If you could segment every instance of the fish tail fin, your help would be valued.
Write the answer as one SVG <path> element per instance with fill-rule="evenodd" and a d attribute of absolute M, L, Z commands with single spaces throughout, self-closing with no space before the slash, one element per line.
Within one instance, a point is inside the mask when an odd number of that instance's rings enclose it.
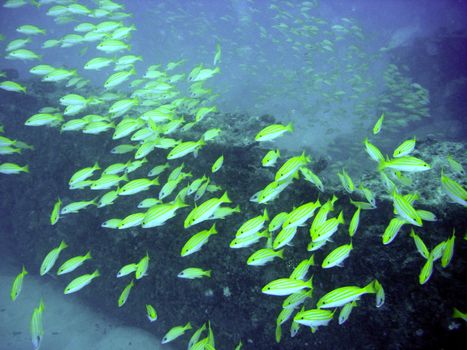
<path fill-rule="evenodd" d="M 229 197 L 228 198 L 228 194 L 229 193 L 225 192 L 224 193 L 220 199 L 223 203 L 232 203 Z"/>
<path fill-rule="evenodd" d="M 85 256 L 86 259 L 91 259 L 92 258 L 91 253 L 92 252 L 88 251 Z"/>
<path fill-rule="evenodd" d="M 67 243 L 66 242 L 62 240 L 59 246 L 59 249 L 62 250 L 68 247 Z"/>
<path fill-rule="evenodd" d="M 96 277 L 99 277 L 100 275 L 100 273 L 98 269 L 96 269 L 93 274 L 95 278 Z"/>
<path fill-rule="evenodd" d="M 288 125 L 287 123 L 286 129 L 287 131 L 292 132 L 294 131 L 294 127 L 292 122 L 291 121 Z"/>
<path fill-rule="evenodd" d="M 277 256 L 282 259 L 284 258 L 283 253 L 284 255 L 284 249 L 282 249 L 277 252 Z"/>
<path fill-rule="evenodd" d="M 22 268 L 22 272 L 20 272 L 24 275 L 27 275 L 28 273 L 28 272 L 23 264 Z"/>
<path fill-rule="evenodd" d="M 269 221 L 269 218 L 268 213 L 266 208 L 265 207 L 263 214 L 263 218 L 265 221 Z"/>
<path fill-rule="evenodd" d="M 312 254 L 308 261 L 309 265 L 311 266 L 315 266 L 314 255 L 315 254 Z"/>
<path fill-rule="evenodd" d="M 22 169 L 24 172 L 29 173 L 30 172 L 29 167 L 29 165 L 25 165 Z"/>

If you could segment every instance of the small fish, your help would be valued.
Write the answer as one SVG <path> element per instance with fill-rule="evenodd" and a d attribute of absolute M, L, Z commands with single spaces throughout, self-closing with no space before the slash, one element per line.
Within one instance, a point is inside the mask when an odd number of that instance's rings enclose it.
<path fill-rule="evenodd" d="M 464 172 L 463 166 L 450 155 L 448 155 L 447 158 L 448 163 L 452 170 L 458 173 L 459 173 L 463 174 Z"/>
<path fill-rule="evenodd" d="M 357 304 L 356 301 L 352 301 L 352 302 L 345 304 L 342 308 L 339 314 L 338 321 L 339 325 L 340 325 L 346 322 L 348 319 L 350 315 L 353 308 L 358 305 Z"/>
<path fill-rule="evenodd" d="M 275 178 L 275 182 L 279 182 L 289 178 L 293 176 L 297 171 L 301 167 L 305 166 L 311 161 L 309 157 L 303 152 L 300 156 L 296 156 L 289 159 L 282 165 L 276 173 Z"/>
<path fill-rule="evenodd" d="M 40 270 L 40 275 L 42 276 L 49 272 L 53 267 L 59 256 L 59 255 L 63 249 L 67 248 L 69 246 L 63 241 L 61 241 L 60 245 L 57 247 L 51 250 L 45 257 L 41 265 Z"/>
<path fill-rule="evenodd" d="M 342 245 L 336 248 L 327 255 L 324 259 L 322 263 L 322 268 L 330 268 L 336 266 L 341 266 L 342 262 L 346 259 L 347 259 L 350 254 L 350 253 L 353 248 L 352 243 L 349 244 L 343 245 Z"/>
<path fill-rule="evenodd" d="M 228 196 L 227 191 L 219 198 L 212 198 L 208 200 L 197 206 L 189 213 L 184 222 L 184 229 L 192 226 L 203 221 L 208 220 L 221 205 L 227 203 L 232 203 Z"/>
<path fill-rule="evenodd" d="M 236 237 L 245 237 L 253 234 L 261 230 L 264 226 L 264 225 L 269 219 L 268 213 L 266 209 L 264 209 L 263 214 L 250 219 L 243 223 L 237 231 L 236 233 Z"/>
<path fill-rule="evenodd" d="M 211 235 L 218 234 L 214 223 L 209 230 L 204 230 L 192 236 L 184 245 L 181 250 L 181 256 L 184 257 L 188 255 L 192 254 L 200 250 L 208 241 Z"/>
<path fill-rule="evenodd" d="M 385 245 L 389 244 L 395 239 L 403 225 L 407 223 L 406 221 L 400 218 L 397 217 L 392 219 L 391 220 L 389 224 L 386 228 L 383 234 L 382 239 L 383 244 Z"/>
<path fill-rule="evenodd" d="M 124 266 L 119 270 L 116 276 L 118 278 L 123 277 L 132 273 L 136 271 L 138 267 L 138 264 L 134 263 L 132 263 Z"/>
<path fill-rule="evenodd" d="M 272 249 L 268 248 L 264 248 L 257 251 L 250 255 L 250 256 L 247 261 L 247 264 L 251 266 L 262 266 L 271 261 L 276 257 L 283 259 L 283 249 L 276 251 Z"/>
<path fill-rule="evenodd" d="M 410 139 L 403 142 L 394 150 L 393 155 L 394 158 L 397 158 L 409 155 L 415 148 L 416 140 L 415 136 L 413 139 Z"/>
<path fill-rule="evenodd" d="M 0 82 L 0 89 L 1 89 L 12 92 L 19 92 L 26 93 L 26 87 L 18 83 L 11 81 L 4 81 Z"/>
<path fill-rule="evenodd" d="M 397 214 L 410 224 L 415 225 L 420 227 L 423 225 L 421 219 L 419 215 L 410 202 L 406 200 L 406 198 L 398 193 L 394 189 L 392 196 L 394 208 L 397 212 Z"/>
<path fill-rule="evenodd" d="M 296 314 L 293 321 L 306 326 L 311 327 L 313 333 L 319 326 L 327 326 L 332 319 L 335 311 L 324 310 L 320 309 L 312 309 L 308 310 L 303 310 Z"/>
<path fill-rule="evenodd" d="M 429 255 L 429 251 L 422 239 L 418 236 L 412 228 L 411 231 L 410 235 L 413 239 L 416 246 L 417 250 L 423 258 L 428 259 Z"/>
<path fill-rule="evenodd" d="M 357 208 L 353 215 L 349 225 L 349 236 L 352 237 L 354 236 L 357 230 L 359 225 L 361 208 Z"/>
<path fill-rule="evenodd" d="M 383 121 L 384 121 L 384 113 L 382 113 L 382 114 L 375 124 L 373 128 L 373 133 L 374 135 L 378 134 L 381 130 Z"/>
<path fill-rule="evenodd" d="M 134 285 L 134 281 L 132 280 L 123 290 L 119 297 L 118 302 L 118 307 L 122 307 L 125 304 Z"/>
<path fill-rule="evenodd" d="M 434 257 L 433 253 L 430 253 L 430 254 L 424 265 L 421 270 L 419 276 L 419 284 L 422 285 L 426 283 L 430 278 L 432 274 L 433 270 L 433 265 Z"/>
<path fill-rule="evenodd" d="M 214 173 L 218 171 L 222 166 L 224 161 L 224 157 L 222 154 L 213 164 L 211 169 L 212 173 Z"/>
<path fill-rule="evenodd" d="M 181 271 L 176 277 L 188 279 L 193 279 L 207 277 L 211 277 L 211 270 L 204 270 L 200 268 L 194 267 L 190 267 L 192 268 L 187 268 Z"/>
<path fill-rule="evenodd" d="M 60 212 L 63 215 L 73 213 L 77 213 L 81 210 L 91 205 L 96 205 L 97 207 L 97 201 L 98 197 L 97 197 L 92 200 L 88 201 L 83 201 L 73 202 L 63 207 Z"/>
<path fill-rule="evenodd" d="M 78 277 L 71 281 L 67 286 L 64 291 L 64 294 L 68 294 L 76 292 L 80 290 L 92 282 L 93 279 L 100 276 L 98 269 L 91 274 L 86 274 Z"/>
<path fill-rule="evenodd" d="M 262 292 L 265 294 L 279 296 L 283 296 L 292 294 L 306 288 L 312 289 L 312 279 L 305 281 L 288 278 L 280 278 L 269 283 L 262 288 Z"/>
<path fill-rule="evenodd" d="M 42 298 L 39 305 L 39 306 L 34 309 L 31 319 L 30 326 L 31 337 L 34 350 L 39 350 L 42 340 L 44 336 L 43 319 L 43 312 L 45 308 Z"/>
<path fill-rule="evenodd" d="M 15 301 L 21 292 L 24 278 L 28 273 L 26 269 L 23 264 L 22 270 L 16 277 L 12 285 L 10 293 L 10 297 L 12 301 Z"/>
<path fill-rule="evenodd" d="M 58 221 L 62 203 L 62 202 L 59 197 L 56 203 L 55 203 L 50 216 L 50 221 L 51 225 L 55 225 Z"/>
<path fill-rule="evenodd" d="M 148 318 L 150 322 L 152 322 L 156 321 L 158 317 L 157 313 L 155 309 L 152 305 L 148 304 L 146 304 L 146 313 Z"/>
<path fill-rule="evenodd" d="M 385 293 L 381 283 L 377 280 L 374 281 L 374 286 L 376 293 L 376 307 L 378 308 L 382 306 L 384 304 L 385 300 Z"/>
<path fill-rule="evenodd" d="M 259 132 L 257 134 L 255 137 L 255 141 L 259 142 L 270 141 L 271 141 L 281 136 L 287 132 L 293 132 L 294 129 L 292 123 L 290 123 L 285 126 L 281 124 L 273 124 L 268 126 L 264 128 Z"/>
<path fill-rule="evenodd" d="M 189 322 L 184 326 L 177 326 L 172 328 L 166 333 L 162 339 L 162 344 L 164 344 L 172 341 L 184 334 L 186 331 L 192 329 L 191 323 Z"/>
<path fill-rule="evenodd" d="M 452 236 L 446 241 L 445 248 L 442 255 L 441 262 L 441 266 L 444 268 L 448 266 L 452 259 L 454 251 L 455 235 L 455 230 L 453 230 Z"/>
<path fill-rule="evenodd" d="M 159 185 L 159 183 L 158 178 L 150 179 L 145 178 L 141 178 L 139 179 L 135 179 L 130 181 L 120 188 L 119 192 L 119 196 L 124 196 L 131 195 L 144 191 L 148 190 L 151 186 L 155 186 Z"/>
<path fill-rule="evenodd" d="M 149 264 L 149 256 L 147 252 L 146 251 L 146 255 L 137 263 L 136 271 L 135 272 L 135 276 L 137 280 L 147 275 L 147 272 Z"/>
<path fill-rule="evenodd" d="M 69 259 L 60 266 L 57 272 L 57 275 L 60 275 L 72 272 L 73 271 L 83 264 L 86 260 L 88 260 L 92 258 L 90 251 L 88 251 L 85 255 L 73 257 L 74 258 Z"/>
<path fill-rule="evenodd" d="M 443 190 L 450 199 L 455 203 L 459 204 L 464 207 L 467 207 L 467 192 L 459 183 L 445 175 L 443 170 L 441 176 L 441 186 Z"/>
<path fill-rule="evenodd" d="M 379 162 L 384 161 L 384 157 L 382 153 L 375 145 L 371 144 L 368 140 L 368 138 L 365 138 L 364 143 L 366 151 L 372 160 Z"/>
<path fill-rule="evenodd" d="M 262 166 L 265 167 L 274 167 L 280 157 L 280 150 L 278 149 L 274 150 L 271 150 L 263 157 L 262 162 Z"/>
<path fill-rule="evenodd" d="M 410 156 L 405 156 L 397 158 L 389 159 L 380 162 L 378 169 L 380 171 L 388 168 L 400 171 L 413 172 L 420 172 L 429 170 L 432 168 L 429 164 L 418 158 Z"/>
<path fill-rule="evenodd" d="M 348 286 L 337 288 L 321 297 L 317 303 L 317 308 L 333 308 L 342 306 L 350 302 L 358 300 L 362 295 L 370 293 L 376 293 L 374 282 L 373 280 L 366 286 L 362 288 L 357 286 Z"/>
<path fill-rule="evenodd" d="M 69 185 L 72 185 L 87 179 L 92 176 L 95 171 L 101 169 L 98 163 L 97 162 L 91 167 L 89 167 L 83 168 L 75 172 L 71 177 L 69 181 Z"/>
<path fill-rule="evenodd" d="M 46 33 L 46 31 L 45 30 L 33 25 L 22 25 L 15 30 L 18 32 L 27 35 L 36 35 L 40 34 L 45 35 Z"/>

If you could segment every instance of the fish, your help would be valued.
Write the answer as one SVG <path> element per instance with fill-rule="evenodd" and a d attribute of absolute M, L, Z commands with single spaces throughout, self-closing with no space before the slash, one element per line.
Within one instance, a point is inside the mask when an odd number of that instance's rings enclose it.
<path fill-rule="evenodd" d="M 132 280 L 123 290 L 120 295 L 118 301 L 118 307 L 122 307 L 125 304 L 134 285 L 134 281 Z"/>
<path fill-rule="evenodd" d="M 321 205 L 319 199 L 315 202 L 308 202 L 299 206 L 293 210 L 287 215 L 287 219 L 285 221 L 282 225 L 282 228 L 285 228 L 293 226 L 295 227 L 304 225 L 314 214 L 314 213 Z"/>
<path fill-rule="evenodd" d="M 251 235 L 259 231 L 263 228 L 265 223 L 269 220 L 268 213 L 266 209 L 264 209 L 263 214 L 250 219 L 243 223 L 238 230 L 237 229 L 236 236 L 237 238 L 244 237 Z"/>
<path fill-rule="evenodd" d="M 10 297 L 12 301 L 16 300 L 20 294 L 22 290 L 23 282 L 24 278 L 28 273 L 24 265 L 23 264 L 22 270 L 15 278 L 12 285 L 10 293 Z"/>
<path fill-rule="evenodd" d="M 442 171 L 441 176 L 441 186 L 445 194 L 455 203 L 459 204 L 464 207 L 467 207 L 467 191 L 457 182 L 444 174 L 444 171 Z"/>
<path fill-rule="evenodd" d="M 176 215 L 176 211 L 181 208 L 188 206 L 189 205 L 180 200 L 175 200 L 177 201 L 171 203 L 165 204 L 158 204 L 152 207 L 147 211 L 142 223 L 142 228 L 149 228 L 164 225 L 166 221 L 172 218 Z"/>
<path fill-rule="evenodd" d="M 224 160 L 224 156 L 222 154 L 213 164 L 211 169 L 212 173 L 215 173 L 220 170 L 223 164 Z"/>
<path fill-rule="evenodd" d="M 131 46 L 120 40 L 114 39 L 106 39 L 102 41 L 96 46 L 96 50 L 102 51 L 106 53 L 114 53 L 125 50 L 131 50 Z"/>
<path fill-rule="evenodd" d="M 30 323 L 30 329 L 32 341 L 33 346 L 34 350 L 39 350 L 44 336 L 43 319 L 43 312 L 45 308 L 42 298 L 38 307 L 34 308 Z"/>
<path fill-rule="evenodd" d="M 403 225 L 407 223 L 404 219 L 397 217 L 392 219 L 391 220 L 389 224 L 386 228 L 382 236 L 382 241 L 384 245 L 390 244 L 396 237 L 398 234 Z"/>
<path fill-rule="evenodd" d="M 357 230 L 359 225 L 361 208 L 357 208 L 353 215 L 349 225 L 349 236 L 352 237 L 354 236 Z"/>
<path fill-rule="evenodd" d="M 200 250 L 202 246 L 206 244 L 211 236 L 217 234 L 216 226 L 213 224 L 210 229 L 201 231 L 192 236 L 184 245 L 181 250 L 181 256 L 184 257 L 188 255 L 192 254 Z"/>
<path fill-rule="evenodd" d="M 309 259 L 305 259 L 300 262 L 291 273 L 289 278 L 296 279 L 304 280 L 307 274 L 309 269 L 311 266 L 315 266 L 314 255 L 311 255 Z"/>
<path fill-rule="evenodd" d="M 412 227 L 410 235 L 413 239 L 416 246 L 417 250 L 423 258 L 428 259 L 429 255 L 430 254 L 428 249 L 423 241 L 415 232 Z"/>
<path fill-rule="evenodd" d="M 7 81 L 9 80 L 0 82 L 0 89 L 1 89 L 12 92 L 17 92 L 26 93 L 26 87 L 18 83 L 11 81 Z"/>
<path fill-rule="evenodd" d="M 43 276 L 49 272 L 53 267 L 57 260 L 62 250 L 66 249 L 69 246 L 62 240 L 59 245 L 59 246 L 51 250 L 45 257 L 42 262 L 40 269 L 40 275 Z"/>
<path fill-rule="evenodd" d="M 162 339 L 161 343 L 164 344 L 172 341 L 181 336 L 188 330 L 192 329 L 191 323 L 189 321 L 186 325 L 182 326 L 176 326 L 172 328 L 166 333 Z"/>
<path fill-rule="evenodd" d="M 411 154 L 415 147 L 416 142 L 416 138 L 415 137 L 412 139 L 410 139 L 403 142 L 394 150 L 393 155 L 394 158 L 399 158 Z"/>
<path fill-rule="evenodd" d="M 212 198 L 193 208 L 191 212 L 187 216 L 184 222 L 184 228 L 187 228 L 209 219 L 219 207 L 223 204 L 228 203 L 232 203 L 228 196 L 227 191 L 219 198 Z"/>
<path fill-rule="evenodd" d="M 388 168 L 400 171 L 413 172 L 421 172 L 426 171 L 431 169 L 430 165 L 424 161 L 418 158 L 410 156 L 402 156 L 402 157 L 384 160 L 385 161 L 380 161 L 378 168 L 380 171 Z"/>
<path fill-rule="evenodd" d="M 423 224 L 421 219 L 419 215 L 412 205 L 407 201 L 405 197 L 401 195 L 394 190 L 392 196 L 394 208 L 399 216 L 407 222 L 413 225 L 420 226 L 420 228 Z"/>
<path fill-rule="evenodd" d="M 157 313 L 155 309 L 152 305 L 148 304 L 146 304 L 146 310 L 147 318 L 148 318 L 150 322 L 152 322 L 156 321 L 158 317 Z"/>
<path fill-rule="evenodd" d="M 97 201 L 98 197 L 95 198 L 89 201 L 83 201 L 73 202 L 69 204 L 68 204 L 61 209 L 60 214 L 64 215 L 67 214 L 73 213 L 77 213 L 81 210 L 91 205 L 96 205 L 97 207 Z"/>
<path fill-rule="evenodd" d="M 369 283 L 369 284 L 364 287 L 352 286 L 339 287 L 330 292 L 329 292 L 319 299 L 316 306 L 320 309 L 327 308 L 333 308 L 342 306 L 350 302 L 354 301 L 359 300 L 362 295 L 367 294 L 374 294 L 376 293 L 374 280 Z"/>
<path fill-rule="evenodd" d="M 446 241 L 445 248 L 442 255 L 441 262 L 441 266 L 444 268 L 448 266 L 452 259 L 454 251 L 454 245 L 456 236 L 455 235 L 455 230 L 453 230 L 452 236 Z"/>
<path fill-rule="evenodd" d="M 317 242 L 325 240 L 329 240 L 332 236 L 337 230 L 339 224 L 344 224 L 343 212 L 341 211 L 338 216 L 327 220 L 313 230 L 313 224 L 310 230 L 310 234 L 313 242 Z"/>
<path fill-rule="evenodd" d="M 117 273 L 116 277 L 118 278 L 126 276 L 136 271 L 138 267 L 138 264 L 134 263 L 129 263 L 131 264 L 124 265 Z"/>
<path fill-rule="evenodd" d="M 95 171 L 101 169 L 97 161 L 92 167 L 89 167 L 83 168 L 75 172 L 71 177 L 68 183 L 70 186 L 87 179 L 92 176 Z"/>
<path fill-rule="evenodd" d="M 326 269 L 329 268 L 337 266 L 342 266 L 343 261 L 348 258 L 352 249 L 353 249 L 352 242 L 351 243 L 339 246 L 329 253 L 324 259 L 322 263 L 322 268 Z"/>
<path fill-rule="evenodd" d="M 278 251 L 269 248 L 265 248 L 254 252 L 255 253 L 251 254 L 247 261 L 247 264 L 251 266 L 262 266 L 271 261 L 276 257 L 283 259 L 283 249 Z"/>
<path fill-rule="evenodd" d="M 200 268 L 195 267 L 191 267 L 183 270 L 177 275 L 177 277 L 187 279 L 193 279 L 206 277 L 210 278 L 211 276 L 211 270 L 204 270 Z"/>
<path fill-rule="evenodd" d="M 25 24 L 27 25 L 18 26 L 20 27 L 16 28 L 16 31 L 22 34 L 29 35 L 40 35 L 38 34 L 44 35 L 46 34 L 46 30 L 45 30 L 33 25 Z"/>
<path fill-rule="evenodd" d="M 356 301 L 352 301 L 352 302 L 345 304 L 342 308 L 339 314 L 338 321 L 339 325 L 341 325 L 347 321 L 354 307 L 358 305 L 357 304 Z"/>
<path fill-rule="evenodd" d="M 135 278 L 138 280 L 142 278 L 147 275 L 147 271 L 149 264 L 149 256 L 147 252 L 146 251 L 146 255 L 137 263 L 137 266 L 135 272 Z"/>
<path fill-rule="evenodd" d="M 197 141 L 191 141 L 183 142 L 179 144 L 172 149 L 167 156 L 167 159 L 170 160 L 181 158 L 190 153 L 195 153 L 195 156 L 196 155 L 199 149 L 202 148 L 205 144 L 204 140 L 202 139 L 201 139 Z"/>
<path fill-rule="evenodd" d="M 255 141 L 260 142 L 271 141 L 281 136 L 287 132 L 293 132 L 294 128 L 292 123 L 290 123 L 286 125 L 285 126 L 281 124 L 273 124 L 266 127 L 256 134 L 255 139 Z"/>
<path fill-rule="evenodd" d="M 269 283 L 262 288 L 262 292 L 265 294 L 277 296 L 283 296 L 292 294 L 306 288 L 312 289 L 312 279 L 305 281 L 289 278 L 280 278 Z"/>
<path fill-rule="evenodd" d="M 313 184 L 317 187 L 319 191 L 323 192 L 324 190 L 324 186 L 321 180 L 313 171 L 306 167 L 300 167 L 299 170 L 303 176 L 305 180 Z"/>
<path fill-rule="evenodd" d="M 428 258 L 427 258 L 425 263 L 422 268 L 419 275 L 419 284 L 422 285 L 426 283 L 427 283 L 431 276 L 433 271 L 433 267 L 434 255 L 433 253 L 430 253 Z"/>
<path fill-rule="evenodd" d="M 293 176 L 299 168 L 305 166 L 311 161 L 309 157 L 304 152 L 299 156 L 293 157 L 287 160 L 279 169 L 276 173 L 275 178 L 275 182 L 282 181 L 289 178 Z"/>
<path fill-rule="evenodd" d="M 296 314 L 293 320 L 298 323 L 312 328 L 312 330 L 316 330 L 319 326 L 327 326 L 332 319 L 335 311 L 324 310 L 317 308 L 319 309 L 313 309 L 301 311 Z"/>
<path fill-rule="evenodd" d="M 100 275 L 99 271 L 95 270 L 92 274 L 86 274 L 78 277 L 73 280 L 66 286 L 64 290 L 64 294 L 70 294 L 76 292 L 80 290 L 91 283 L 93 279 L 99 277 Z"/>
<path fill-rule="evenodd" d="M 72 272 L 73 271 L 83 264 L 86 260 L 92 259 L 92 257 L 90 251 L 88 251 L 85 255 L 79 256 L 74 257 L 69 259 L 61 265 L 57 271 L 57 275 L 60 275 Z"/>
<path fill-rule="evenodd" d="M 11 51 L 8 54 L 5 58 L 8 59 L 19 59 L 25 61 L 38 60 L 42 59 L 42 56 L 30 50 L 22 48 L 23 49 L 19 49 Z"/>
<path fill-rule="evenodd" d="M 373 134 L 375 135 L 380 133 L 384 119 L 384 113 L 382 113 L 380 117 L 375 124 L 373 128 Z"/>
<path fill-rule="evenodd" d="M 157 177 L 153 179 L 141 178 L 132 180 L 123 185 L 118 192 L 119 197 L 120 196 L 126 196 L 135 194 L 144 191 L 148 190 L 151 186 L 156 186 L 160 184 L 158 179 Z"/>
<path fill-rule="evenodd" d="M 263 157 L 262 162 L 262 166 L 265 167 L 274 167 L 280 157 L 280 150 L 278 149 L 274 150 L 272 150 L 268 151 L 266 155 Z"/>
<path fill-rule="evenodd" d="M 4 164 L 0 164 L 0 174 L 5 174 L 9 175 L 22 173 L 29 173 L 29 165 L 25 165 L 23 166 L 13 163 L 2 163 Z"/>

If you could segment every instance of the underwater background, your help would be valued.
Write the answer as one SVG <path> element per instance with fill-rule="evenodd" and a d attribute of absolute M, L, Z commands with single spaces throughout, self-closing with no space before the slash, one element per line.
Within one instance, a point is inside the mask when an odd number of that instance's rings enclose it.
<path fill-rule="evenodd" d="M 467 342 L 467 246 L 466 185 L 467 95 L 467 3 L 463 1 L 330 0 L 314 1 L 221 0 L 217 1 L 6 0 L 0 9 L 0 205 L 0 349 L 364 349 L 464 349 Z M 266 285 L 283 277 L 296 288 L 269 294 Z M 348 300 L 328 293 L 347 286 Z M 295 305 L 282 304 L 289 294 L 298 297 Z M 73 266 L 68 273 L 56 273 L 65 262 Z M 327 296 L 335 306 L 322 306 Z"/>

